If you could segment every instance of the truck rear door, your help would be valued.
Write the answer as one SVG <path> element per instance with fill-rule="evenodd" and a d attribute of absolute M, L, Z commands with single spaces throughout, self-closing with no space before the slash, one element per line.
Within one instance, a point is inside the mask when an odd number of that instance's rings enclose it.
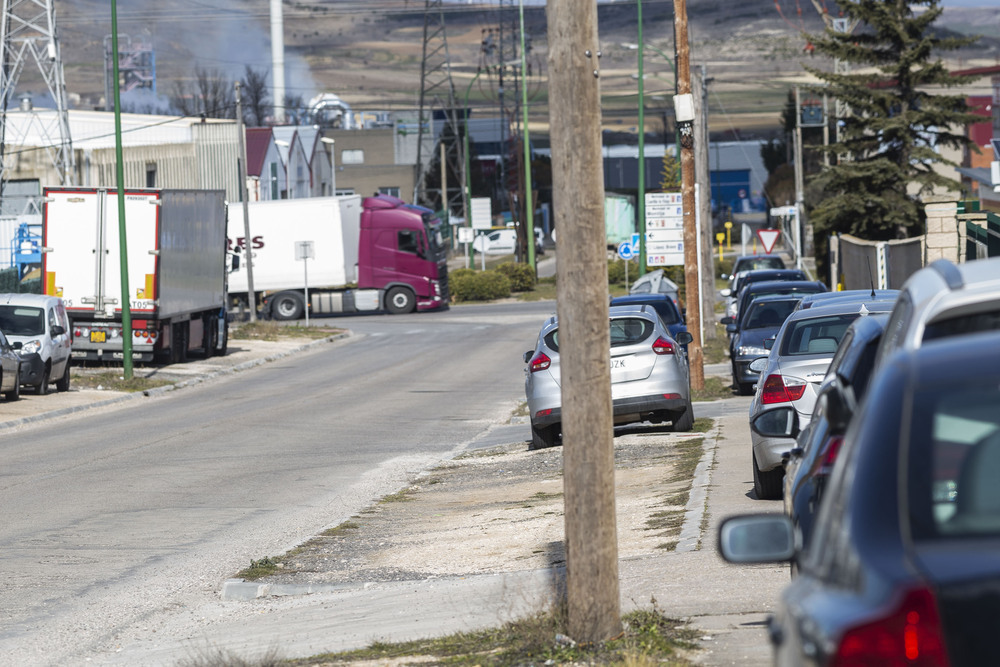
<path fill-rule="evenodd" d="M 44 217 L 43 242 L 48 251 L 43 254 L 44 294 L 62 297 L 69 313 L 80 315 L 91 313 L 109 317 L 122 312 L 121 253 L 117 192 L 104 190 L 47 189 Z M 155 313 L 157 256 L 150 251 L 157 251 L 159 207 L 154 205 L 159 198 L 156 192 L 126 192 L 125 201 L 128 289 L 132 313 Z"/>

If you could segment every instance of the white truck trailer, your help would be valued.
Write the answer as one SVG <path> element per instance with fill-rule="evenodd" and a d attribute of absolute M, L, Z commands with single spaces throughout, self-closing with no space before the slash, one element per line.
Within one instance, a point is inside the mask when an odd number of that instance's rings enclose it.
<path fill-rule="evenodd" d="M 63 298 L 73 330 L 73 357 L 82 360 L 122 360 L 124 335 L 131 336 L 133 361 L 149 362 L 156 358 L 173 362 L 186 360 L 188 351 L 200 349 L 204 355 L 225 354 L 228 340 L 226 309 L 226 208 L 223 191 L 134 189 L 125 191 L 125 239 L 131 331 L 123 332 L 121 240 L 117 191 L 112 189 L 75 187 L 44 188 L 42 273 L 44 294 Z"/>

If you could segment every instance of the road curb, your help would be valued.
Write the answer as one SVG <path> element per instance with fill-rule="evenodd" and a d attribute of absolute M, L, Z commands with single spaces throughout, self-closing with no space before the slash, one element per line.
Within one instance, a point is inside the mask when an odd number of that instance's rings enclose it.
<path fill-rule="evenodd" d="M 32 415 L 0 422 L 0 432 L 7 431 L 29 424 L 99 408 L 141 398 L 161 396 L 172 391 L 199 384 L 212 379 L 241 372 L 309 349 L 319 345 L 329 343 L 352 336 L 351 331 L 345 331 L 258 358 L 249 360 L 227 368 L 221 368 L 198 376 L 160 387 L 126 394 L 79 405 L 51 410 Z"/>

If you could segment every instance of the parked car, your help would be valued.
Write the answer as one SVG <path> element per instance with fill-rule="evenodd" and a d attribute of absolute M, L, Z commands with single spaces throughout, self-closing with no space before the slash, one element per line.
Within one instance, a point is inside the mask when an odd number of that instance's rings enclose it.
<path fill-rule="evenodd" d="M 658 423 L 670 421 L 674 431 L 689 431 L 693 426 L 693 411 L 690 394 L 690 380 L 687 359 L 679 350 L 680 345 L 691 342 L 692 335 L 685 331 L 672 338 L 652 305 L 610 306 L 611 380 L 614 424 L 618 425 L 648 421 Z M 557 317 L 552 316 L 542 325 L 534 350 L 525 351 L 525 390 L 530 417 L 532 436 L 531 449 L 553 446 L 558 441 L 561 431 L 561 406 L 559 330 Z"/>
<path fill-rule="evenodd" d="M 996 631 L 1000 607 L 1000 435 L 1000 333 L 990 332 L 928 342 L 921 347 L 897 350 L 878 368 L 860 412 L 849 428 L 821 504 L 808 551 L 803 553 L 789 516 L 772 514 L 727 518 L 720 526 L 718 545 L 722 557 L 733 563 L 796 562 L 799 573 L 781 594 L 767 627 L 776 665 L 946 665 L 962 667 L 996 664 Z M 796 428 L 794 412 L 787 423 L 775 419 L 776 435 L 793 435 Z"/>
<path fill-rule="evenodd" d="M 679 333 L 687 331 L 686 325 L 679 309 L 670 295 L 661 293 L 652 293 L 648 294 L 633 294 L 615 297 L 610 300 L 610 306 L 638 305 L 650 305 L 656 310 L 671 336 L 676 340 Z M 687 345 L 683 344 L 682 349 L 687 353 Z"/>
<path fill-rule="evenodd" d="M 679 299 L 679 286 L 667 277 L 663 269 L 656 269 L 645 274 L 636 279 L 630 287 L 629 293 L 634 295 L 645 294 L 665 294 L 669 296 L 674 303 L 678 310 L 683 316 L 685 312 L 685 308 Z"/>
<path fill-rule="evenodd" d="M 754 299 L 750 304 L 741 328 L 737 328 L 736 324 L 727 324 L 727 332 L 731 335 L 730 355 L 734 388 L 742 395 L 750 395 L 759 377 L 757 372 L 750 370 L 750 364 L 756 359 L 769 353 L 764 341 L 773 340 L 787 317 L 794 311 L 799 299 L 796 295 L 770 295 Z"/>
<path fill-rule="evenodd" d="M 928 340 L 989 330 L 1000 330 L 1000 257 L 956 264 L 941 258 L 911 275 L 904 284 L 891 316 L 876 359 L 877 367 L 898 348 L 914 349 Z"/>
<path fill-rule="evenodd" d="M 721 274 L 722 280 L 730 280 L 740 272 L 744 271 L 766 269 L 782 269 L 787 268 L 780 256 L 767 254 L 763 255 L 757 254 L 755 255 L 744 255 L 738 256 L 734 261 L 731 274 Z M 730 284 L 730 289 L 734 286 Z"/>
<path fill-rule="evenodd" d="M 780 407 L 793 407 L 803 428 L 807 425 L 813 411 L 819 386 L 826 374 L 831 361 L 849 325 L 858 317 L 873 312 L 888 312 L 893 305 L 886 302 L 871 302 L 859 304 L 851 303 L 798 311 L 789 316 L 778 332 L 768 356 L 760 358 L 751 364 L 751 369 L 761 374 L 749 410 L 751 424 L 759 414 Z M 752 428 L 751 433 L 754 488 L 758 499 L 776 499 L 782 497 L 783 455 L 795 446 L 795 438 L 767 436 Z"/>
<path fill-rule="evenodd" d="M 814 306 L 827 305 L 837 302 L 849 300 L 858 301 L 894 301 L 901 291 L 893 289 L 870 289 L 868 290 L 847 290 L 824 292 L 805 296 L 800 300 L 797 310 L 804 310 Z"/>
<path fill-rule="evenodd" d="M 873 374 L 875 356 L 888 319 L 888 313 L 879 313 L 864 317 L 859 317 L 851 324 L 840 343 L 818 392 L 814 410 L 807 426 L 802 429 L 784 464 L 785 469 L 783 498 L 785 513 L 790 516 L 801 534 L 803 547 L 807 547 L 815 517 L 830 473 L 853 415 L 859 410 Z"/>
<path fill-rule="evenodd" d="M 4 334 L 0 330 L 0 391 L 6 400 L 13 401 L 20 399 L 22 359 L 19 353 L 14 348 Z"/>
<path fill-rule="evenodd" d="M 796 269 L 783 269 L 777 270 L 767 269 L 765 270 L 756 270 L 742 271 L 734 276 L 731 289 L 724 289 L 719 293 L 727 299 L 726 314 L 735 318 L 738 314 L 738 300 L 739 294 L 743 287 L 754 282 L 773 281 L 809 281 L 806 272 Z"/>
<path fill-rule="evenodd" d="M 746 310 L 748 304 L 755 298 L 762 296 L 774 294 L 795 294 L 799 296 L 820 292 L 826 292 L 828 288 L 821 282 L 815 281 L 793 280 L 791 281 L 769 281 L 755 282 L 745 285 L 740 291 L 735 315 L 728 322 L 725 317 L 721 321 L 724 325 L 734 321 L 740 327 L 739 319 Z"/>
<path fill-rule="evenodd" d="M 477 251 L 485 254 L 496 255 L 515 254 L 517 246 L 517 229 L 511 228 L 497 229 L 484 234 L 477 235 L 473 241 L 473 248 Z M 535 248 L 538 255 L 544 254 L 543 233 L 540 229 L 535 228 Z"/>
<path fill-rule="evenodd" d="M 39 359 L 21 379 L 22 383 L 33 387 L 37 394 L 47 394 L 50 382 L 55 382 L 58 391 L 67 391 L 70 386 L 70 362 L 72 350 L 72 335 L 66 308 L 61 298 L 32 294 L 5 293 L 0 295 L 0 330 L 6 334 L 9 341 L 24 354 L 38 353 Z"/>

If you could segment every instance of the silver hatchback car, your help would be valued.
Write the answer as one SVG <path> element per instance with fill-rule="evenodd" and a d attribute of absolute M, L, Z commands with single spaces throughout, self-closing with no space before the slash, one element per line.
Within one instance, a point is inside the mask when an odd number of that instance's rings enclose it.
<path fill-rule="evenodd" d="M 681 346 L 694 340 L 689 332 L 680 332 L 672 338 L 654 308 L 648 305 L 610 307 L 611 379 L 614 424 L 619 425 L 646 421 L 657 422 L 671 421 L 674 431 L 689 431 L 693 426 L 693 410 L 691 402 L 689 369 L 686 357 L 681 351 Z M 532 437 L 531 450 L 556 445 L 561 431 L 561 404 L 559 333 L 557 317 L 551 317 L 542 326 L 535 348 L 525 353 L 525 391 L 530 414 Z"/>

